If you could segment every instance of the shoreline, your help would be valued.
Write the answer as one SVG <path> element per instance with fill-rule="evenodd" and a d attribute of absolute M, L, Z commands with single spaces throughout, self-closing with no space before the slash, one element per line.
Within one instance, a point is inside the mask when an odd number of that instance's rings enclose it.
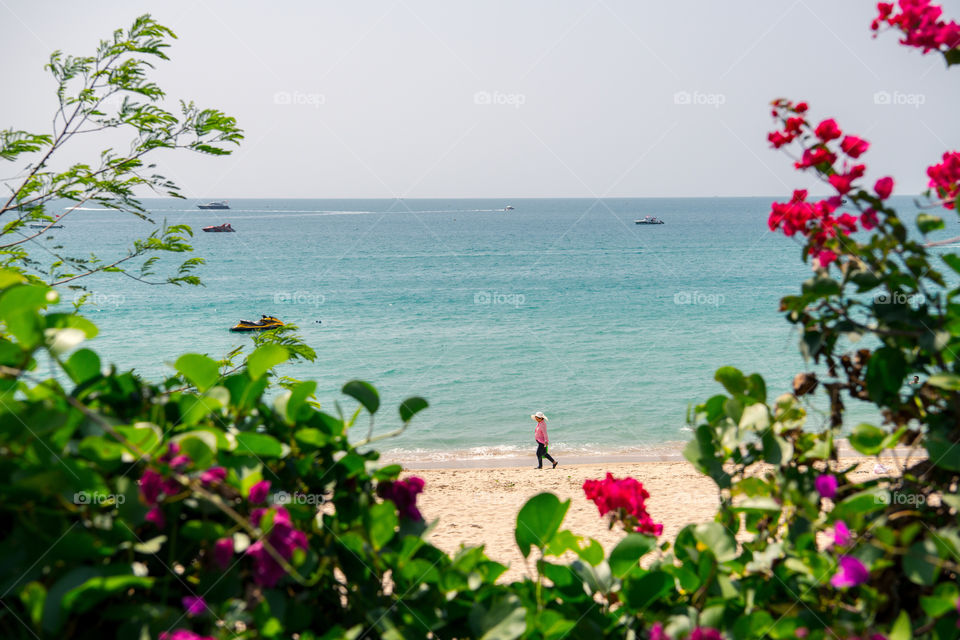
<path fill-rule="evenodd" d="M 432 455 L 441 455 L 445 457 L 430 459 L 419 453 L 413 456 L 405 452 L 381 452 L 380 461 L 385 464 L 400 464 L 405 471 L 411 470 L 500 469 L 510 468 L 521 469 L 536 466 L 535 450 L 531 447 L 529 454 L 489 455 L 470 455 L 470 450 L 461 451 L 464 457 L 457 457 L 457 452 L 439 451 Z M 554 451 L 550 454 L 560 462 L 558 470 L 562 467 L 590 465 L 613 465 L 659 463 L 680 463 L 689 464 L 682 454 L 686 443 L 671 443 L 634 450 L 617 449 L 607 452 L 572 448 L 566 456 L 562 451 Z M 866 456 L 854 450 L 846 439 L 837 440 L 838 459 L 870 459 L 876 456 Z M 903 459 L 911 452 L 908 447 L 898 447 L 883 453 L 884 457 Z M 913 450 L 912 459 L 918 459 L 926 456 L 925 450 Z"/>

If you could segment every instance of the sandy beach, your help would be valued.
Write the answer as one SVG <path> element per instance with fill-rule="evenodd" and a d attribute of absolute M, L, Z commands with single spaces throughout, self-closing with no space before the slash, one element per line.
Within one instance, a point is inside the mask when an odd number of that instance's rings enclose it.
<path fill-rule="evenodd" d="M 594 504 L 585 498 L 582 488 L 585 479 L 603 478 L 608 471 L 618 477 L 631 476 L 642 482 L 649 493 L 648 510 L 655 521 L 664 524 L 664 538 L 672 540 L 684 525 L 712 520 L 718 500 L 716 487 L 711 479 L 698 473 L 690 463 L 683 461 L 659 461 L 562 464 L 555 469 L 534 470 L 535 459 L 526 467 L 411 469 L 404 476 L 417 475 L 425 480 L 425 489 L 418 502 L 427 521 L 439 520 L 430 537 L 431 542 L 448 553 L 454 553 L 462 545 L 485 544 L 488 556 L 511 567 L 502 579 L 519 579 L 526 571 L 523 558 L 513 540 L 517 513 L 526 500 L 538 493 L 548 491 L 572 501 L 563 526 L 579 535 L 595 537 L 608 553 L 624 535 L 620 529 L 609 530 L 606 519 L 600 517 Z M 876 458 L 843 458 L 839 464 L 860 463 L 850 479 L 864 481 L 877 476 Z M 893 457 L 885 456 L 881 461 L 891 473 L 897 473 Z"/>

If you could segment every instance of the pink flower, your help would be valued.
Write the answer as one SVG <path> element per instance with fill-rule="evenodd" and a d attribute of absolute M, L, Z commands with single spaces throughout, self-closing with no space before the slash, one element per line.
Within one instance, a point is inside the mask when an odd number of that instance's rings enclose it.
<path fill-rule="evenodd" d="M 269 481 L 264 480 L 255 484 L 250 488 L 249 497 L 250 502 L 256 504 L 262 503 L 265 501 L 270 489 L 271 485 Z"/>
<path fill-rule="evenodd" d="M 139 491 L 147 505 L 155 505 L 162 490 L 162 476 L 152 469 L 148 468 L 144 470 L 139 481 Z"/>
<path fill-rule="evenodd" d="M 222 569 L 226 569 L 230 565 L 234 552 L 234 546 L 232 538 L 226 537 L 217 540 L 214 546 L 212 556 L 215 564 Z"/>
<path fill-rule="evenodd" d="M 922 48 L 924 55 L 932 50 L 942 51 L 952 49 L 960 45 L 960 25 L 952 21 L 946 22 L 940 20 L 942 8 L 936 5 L 931 5 L 929 0 L 900 0 L 901 14 L 894 14 L 893 3 L 881 3 L 877 4 L 878 16 L 871 23 L 871 29 L 877 31 L 883 23 L 900 30 L 903 36 L 899 43 L 908 46 Z"/>
<path fill-rule="evenodd" d="M 662 623 L 658 622 L 650 627 L 650 640 L 671 640 L 669 636 L 663 631 L 663 627 Z"/>
<path fill-rule="evenodd" d="M 583 489 L 587 498 L 595 503 L 601 516 L 612 513 L 612 518 L 619 521 L 629 530 L 657 536 L 662 535 L 662 524 L 654 523 L 646 509 L 645 502 L 649 495 L 640 482 L 630 477 L 618 479 L 608 472 L 604 480 L 587 479 L 583 484 Z"/>
<path fill-rule="evenodd" d="M 856 586 L 866 581 L 869 576 L 869 572 L 860 560 L 852 556 L 843 555 L 838 559 L 839 570 L 830 580 L 831 584 L 837 588 L 844 588 Z"/>
<path fill-rule="evenodd" d="M 171 459 L 169 463 L 171 467 L 176 470 L 179 470 L 188 466 L 191 462 L 190 456 L 185 455 L 178 455 Z"/>
<path fill-rule="evenodd" d="M 815 134 L 824 142 L 836 139 L 840 137 L 842 133 L 834 119 L 827 119 L 820 123 L 815 130 Z"/>
<path fill-rule="evenodd" d="M 859 157 L 868 150 L 869 146 L 868 142 L 856 136 L 847 135 L 841 143 L 841 149 L 849 156 L 855 159 Z"/>
<path fill-rule="evenodd" d="M 831 250 L 827 249 L 822 249 L 816 253 L 816 258 L 821 268 L 827 268 L 832 262 L 837 260 L 837 254 Z"/>
<path fill-rule="evenodd" d="M 795 168 L 802 169 L 819 165 L 825 163 L 832 166 L 837 161 L 837 156 L 824 146 L 818 146 L 816 147 L 804 150 L 802 157 L 800 162 L 795 163 Z"/>
<path fill-rule="evenodd" d="M 422 521 L 423 517 L 416 505 L 417 495 L 423 491 L 424 481 L 418 477 L 411 477 L 405 480 L 393 482 L 381 482 L 377 488 L 377 495 L 384 499 L 390 500 L 396 505 L 400 517 L 416 522 Z"/>
<path fill-rule="evenodd" d="M 285 560 L 289 560 L 297 548 L 306 549 L 308 545 L 306 535 L 301 531 L 294 529 L 288 511 L 282 507 L 276 507 L 273 520 L 273 525 L 267 539 L 269 543 Z M 253 574 L 254 580 L 260 585 L 271 589 L 285 574 L 285 569 L 269 554 L 262 541 L 258 540 L 247 548 L 246 552 L 254 561 Z"/>
<path fill-rule="evenodd" d="M 717 629 L 697 627 L 689 636 L 689 640 L 723 640 L 721 633 Z"/>
<path fill-rule="evenodd" d="M 214 638 L 209 636 L 201 636 L 191 631 L 184 629 L 179 629 L 172 632 L 161 632 L 159 635 L 159 640 L 214 640 Z"/>
<path fill-rule="evenodd" d="M 877 226 L 879 222 L 878 221 L 876 211 L 870 207 L 860 216 L 860 223 L 865 230 L 871 230 Z"/>
<path fill-rule="evenodd" d="M 817 490 L 821 497 L 831 499 L 835 497 L 837 491 L 838 483 L 836 477 L 829 474 L 825 474 L 817 477 L 814 482 L 816 490 Z"/>
<path fill-rule="evenodd" d="M 201 481 L 204 485 L 209 485 L 221 482 L 226 478 L 227 472 L 225 468 L 218 466 L 212 467 L 201 473 L 200 477 Z"/>
<path fill-rule="evenodd" d="M 851 540 L 851 534 L 849 529 L 843 521 L 836 521 L 834 528 L 834 539 L 833 544 L 839 546 L 846 546 Z"/>
<path fill-rule="evenodd" d="M 931 166 L 926 170 L 930 179 L 929 186 L 935 190 L 938 197 L 944 201 L 943 206 L 948 209 L 954 209 L 956 199 L 960 194 L 960 152 L 948 152 L 943 154 L 942 163 Z"/>
<path fill-rule="evenodd" d="M 205 612 L 208 608 L 207 604 L 203 598 L 199 596 L 187 596 L 182 598 L 182 602 L 183 606 L 186 611 L 188 616 L 196 616 Z"/>
<path fill-rule="evenodd" d="M 155 506 L 145 515 L 145 520 L 152 523 L 157 527 L 161 529 L 165 528 L 166 523 L 164 514 L 159 506 Z"/>
<path fill-rule="evenodd" d="M 876 181 L 874 189 L 881 200 L 888 198 L 891 194 L 893 189 L 894 183 L 892 177 L 884 177 Z"/>

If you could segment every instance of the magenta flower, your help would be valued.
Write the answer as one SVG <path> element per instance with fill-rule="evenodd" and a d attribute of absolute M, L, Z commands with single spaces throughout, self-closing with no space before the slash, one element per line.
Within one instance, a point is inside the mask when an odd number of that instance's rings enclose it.
<path fill-rule="evenodd" d="M 251 511 L 250 517 L 251 523 L 255 526 L 259 526 L 263 516 L 267 510 L 266 508 L 256 508 Z"/>
<path fill-rule="evenodd" d="M 268 539 L 269 544 L 286 560 L 290 560 L 297 548 L 306 549 L 308 545 L 306 536 L 303 532 L 293 528 L 289 513 L 284 507 L 276 507 L 274 512 L 273 523 Z M 254 581 L 260 585 L 271 589 L 285 574 L 285 569 L 269 554 L 262 541 L 258 540 L 247 548 L 245 553 L 253 558 L 254 563 L 253 572 Z"/>
<path fill-rule="evenodd" d="M 846 546 L 851 540 L 851 534 L 849 529 L 843 521 L 836 521 L 834 528 L 834 539 L 833 544 L 839 546 Z"/>
<path fill-rule="evenodd" d="M 838 483 L 835 476 L 828 474 L 818 476 L 815 480 L 815 487 L 821 497 L 831 499 L 835 497 L 837 490 Z"/>
<path fill-rule="evenodd" d="M 658 622 L 650 627 L 650 640 L 671 640 L 669 636 L 663 631 L 663 627 L 662 623 Z"/>
<path fill-rule="evenodd" d="M 866 581 L 869 576 L 869 571 L 860 560 L 852 556 L 843 555 L 838 559 L 839 571 L 832 577 L 830 581 L 833 586 L 837 588 L 844 588 L 856 586 Z"/>
<path fill-rule="evenodd" d="M 159 635 L 159 640 L 214 640 L 214 638 L 209 636 L 201 636 L 189 630 L 183 629 L 178 629 L 172 632 L 161 632 Z"/>
<path fill-rule="evenodd" d="M 203 598 L 199 596 L 187 596 L 181 599 L 183 606 L 186 611 L 188 616 L 196 616 L 205 612 L 208 608 L 207 604 Z"/>
<path fill-rule="evenodd" d="M 689 637 L 689 640 L 723 640 L 721 633 L 718 630 L 710 628 L 698 628 L 693 631 Z"/>
<path fill-rule="evenodd" d="M 163 480 L 159 473 L 147 467 L 144 471 L 139 481 L 139 490 L 141 495 L 146 503 L 151 506 L 156 504 L 162 489 Z"/>
<path fill-rule="evenodd" d="M 882 200 L 886 199 L 891 195 L 894 185 L 894 181 L 890 176 L 878 179 L 874 188 L 878 196 Z"/>
<path fill-rule="evenodd" d="M 249 492 L 249 498 L 250 502 L 257 504 L 265 502 L 267 496 L 269 492 L 271 485 L 269 481 L 264 480 L 264 481 L 259 482 L 252 486 Z"/>
<path fill-rule="evenodd" d="M 161 529 L 165 528 L 166 523 L 164 514 L 159 506 L 155 506 L 146 514 L 145 518 L 147 521 L 152 523 L 157 527 Z"/>
<path fill-rule="evenodd" d="M 178 455 L 171 460 L 170 460 L 169 464 L 173 469 L 178 470 L 184 468 L 190 464 L 191 460 L 189 456 L 185 455 Z"/>
<path fill-rule="evenodd" d="M 662 535 L 662 525 L 654 522 L 646 509 L 645 500 L 650 497 L 648 492 L 639 481 L 631 477 L 618 479 L 608 472 L 604 480 L 589 479 L 585 480 L 582 487 L 587 498 L 595 503 L 601 516 L 612 512 L 614 517 L 621 521 L 627 529 L 655 536 Z"/>
<path fill-rule="evenodd" d="M 425 482 L 420 477 L 411 477 L 406 480 L 391 482 L 383 482 L 378 485 L 377 492 L 378 496 L 391 501 L 396 505 L 400 517 L 417 522 L 422 521 L 423 517 L 416 505 L 417 495 L 423 491 Z"/>
<path fill-rule="evenodd" d="M 226 537 L 216 541 L 213 550 L 213 557 L 214 563 L 222 569 L 226 569 L 229 565 L 232 559 L 234 552 L 234 546 L 232 538 Z"/>
<path fill-rule="evenodd" d="M 209 485 L 221 482 L 226 478 L 227 472 L 225 468 L 218 466 L 216 467 L 212 467 L 201 473 L 200 478 L 201 482 L 205 485 Z"/>

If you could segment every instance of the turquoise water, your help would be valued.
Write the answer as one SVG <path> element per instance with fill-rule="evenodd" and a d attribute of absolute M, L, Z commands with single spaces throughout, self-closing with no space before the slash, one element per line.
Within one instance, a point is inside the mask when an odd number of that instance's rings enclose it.
<path fill-rule="evenodd" d="M 178 354 L 193 351 L 219 356 L 250 339 L 226 330 L 237 321 L 271 314 L 298 325 L 319 356 L 316 362 L 285 366 L 282 374 L 319 381 L 318 399 L 331 411 L 336 400 L 352 408 L 353 402 L 338 392 L 344 382 L 357 377 L 377 385 L 384 403 L 377 430 L 397 427 L 396 405 L 410 395 L 424 395 L 431 405 L 402 437 L 382 444 L 397 457 L 412 459 L 469 458 L 529 454 L 533 437 L 532 411 L 548 414 L 552 453 L 643 452 L 686 440 L 685 408 L 719 391 L 712 372 L 727 364 L 765 376 L 771 397 L 789 389 L 793 374 L 805 368 L 797 350 L 797 334 L 777 311 L 779 298 L 794 292 L 809 274 L 795 242 L 766 230 L 770 198 L 580 200 L 235 200 L 230 211 L 198 211 L 192 202 L 156 200 L 146 202 L 155 220 L 194 225 L 196 254 L 208 260 L 200 272 L 206 287 L 151 287 L 117 275 L 87 280 L 93 299 L 84 312 L 102 328 L 94 344 L 104 358 L 156 380 L 165 375 Z M 70 215 L 58 239 L 106 257 L 120 255 L 130 238 L 147 233 L 150 227 L 132 216 L 88 208 Z M 199 227 L 230 221 L 237 234 L 199 234 Z M 635 226 L 633 219 L 649 214 L 665 218 L 665 226 Z"/>

